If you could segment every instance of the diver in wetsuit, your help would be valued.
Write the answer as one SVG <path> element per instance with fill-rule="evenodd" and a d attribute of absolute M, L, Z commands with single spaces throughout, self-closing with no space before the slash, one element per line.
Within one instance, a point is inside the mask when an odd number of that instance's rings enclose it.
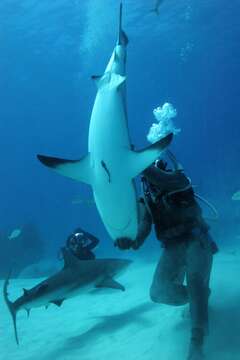
<path fill-rule="evenodd" d="M 95 259 L 95 255 L 93 251 L 93 250 L 99 244 L 99 240 L 96 237 L 80 228 L 77 228 L 67 239 L 66 245 L 66 249 L 67 249 L 80 260 L 91 260 Z"/>
<path fill-rule="evenodd" d="M 142 211 L 142 220 L 140 224 L 138 235 L 135 241 L 123 238 L 117 240 L 115 245 L 122 249 L 139 249 L 150 232 L 152 223 L 154 224 L 156 235 L 162 244 L 163 250 L 153 278 L 150 293 L 151 301 L 172 305 L 183 305 L 189 303 L 191 319 L 191 337 L 189 349 L 188 360 L 195 360 L 202 359 L 202 349 L 205 336 L 208 332 L 208 301 L 210 293 L 209 284 L 213 254 L 218 250 L 209 233 L 209 227 L 202 217 L 202 211 L 195 198 L 193 189 L 190 181 L 183 172 L 183 168 L 178 163 L 172 153 L 167 152 L 174 164 L 174 171 L 168 170 L 166 162 L 159 160 L 143 172 L 142 180 L 144 185 L 145 205 L 145 211 Z M 186 285 L 182 284 L 186 276 Z"/>

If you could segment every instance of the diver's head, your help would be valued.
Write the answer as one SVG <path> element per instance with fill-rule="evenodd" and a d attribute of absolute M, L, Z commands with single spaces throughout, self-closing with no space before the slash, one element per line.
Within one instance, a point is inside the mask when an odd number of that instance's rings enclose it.
<path fill-rule="evenodd" d="M 154 164 L 155 166 L 156 167 L 161 170 L 166 171 L 167 171 L 167 161 L 165 161 L 161 159 L 157 159 Z"/>
<path fill-rule="evenodd" d="M 81 231 L 75 231 L 74 233 L 70 235 L 67 242 L 69 247 L 74 250 L 78 248 L 80 246 L 85 246 L 87 242 L 87 240 L 83 232 Z"/>

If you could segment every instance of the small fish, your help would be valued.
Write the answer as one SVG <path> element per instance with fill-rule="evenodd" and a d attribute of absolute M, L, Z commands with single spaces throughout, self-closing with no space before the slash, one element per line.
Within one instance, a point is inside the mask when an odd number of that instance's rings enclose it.
<path fill-rule="evenodd" d="M 159 8 L 162 4 L 164 0 L 156 0 L 156 1 L 154 8 L 150 11 L 157 13 L 155 14 L 159 15 Z"/>
<path fill-rule="evenodd" d="M 232 195 L 232 200 L 236 201 L 240 201 L 240 190 L 236 192 Z"/>
<path fill-rule="evenodd" d="M 15 239 L 15 238 L 19 237 L 22 231 L 21 229 L 17 228 L 18 229 L 14 229 L 8 237 L 9 240 Z"/>

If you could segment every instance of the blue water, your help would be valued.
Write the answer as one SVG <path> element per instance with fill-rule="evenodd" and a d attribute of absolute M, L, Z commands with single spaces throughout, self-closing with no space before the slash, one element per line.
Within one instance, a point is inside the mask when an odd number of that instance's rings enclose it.
<path fill-rule="evenodd" d="M 116 40 L 118 13 L 118 0 L 49 1 L 17 0 L 1 0 L 0 7 L 0 160 L 1 165 L 0 208 L 1 225 L 0 230 L 3 234 L 30 222 L 37 226 L 44 240 L 47 253 L 54 254 L 72 230 L 79 225 L 94 232 L 102 241 L 100 249 L 103 253 L 111 253 L 112 242 L 104 228 L 95 207 L 84 204 L 73 205 L 71 201 L 79 197 L 86 201 L 92 198 L 90 189 L 86 186 L 58 176 L 42 166 L 36 159 L 37 153 L 68 158 L 78 158 L 86 153 L 89 121 L 96 89 L 90 78 L 92 74 L 102 74 Z M 240 55 L 239 41 L 240 35 L 240 1 L 206 0 L 199 1 L 189 0 L 166 0 L 161 7 L 159 16 L 149 12 L 155 0 L 125 0 L 124 5 L 124 28 L 129 38 L 127 74 L 129 124 L 132 141 L 138 149 L 147 145 L 146 135 L 153 120 L 152 109 L 168 100 L 177 108 L 178 114 L 175 124 L 183 130 L 174 140 L 172 149 L 197 187 L 198 192 L 216 205 L 220 215 L 219 223 L 213 225 L 221 243 L 229 241 L 239 225 L 236 218 L 239 205 L 231 200 L 232 193 L 240 189 L 240 169 L 239 165 L 240 145 L 239 139 L 240 127 L 239 105 Z M 2 246 L 6 240 L 1 236 Z"/>

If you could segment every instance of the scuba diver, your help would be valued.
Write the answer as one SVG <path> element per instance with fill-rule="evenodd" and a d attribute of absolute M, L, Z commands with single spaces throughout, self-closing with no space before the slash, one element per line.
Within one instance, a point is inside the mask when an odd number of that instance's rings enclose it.
<path fill-rule="evenodd" d="M 141 209 L 139 231 L 136 239 L 121 238 L 116 240 L 115 245 L 121 249 L 138 249 L 143 243 L 151 230 L 151 225 L 154 224 L 157 239 L 161 242 L 163 250 L 155 272 L 150 290 L 150 297 L 153 302 L 177 306 L 189 303 L 191 320 L 191 336 L 189 349 L 188 360 L 199 360 L 203 358 L 203 350 L 204 338 L 208 333 L 208 302 L 210 293 L 209 284 L 213 255 L 218 250 L 209 233 L 209 227 L 203 218 L 201 209 L 196 200 L 190 179 L 184 174 L 183 169 L 169 149 L 167 153 L 174 166 L 174 170 L 168 169 L 168 163 L 162 160 L 158 160 L 143 172 L 142 177 L 144 200 L 140 200 Z M 183 284 L 186 276 L 186 285 Z"/>
<path fill-rule="evenodd" d="M 94 248 L 99 244 L 99 240 L 96 237 L 80 228 L 77 228 L 72 234 L 68 236 L 65 249 L 66 248 L 68 250 L 75 256 L 80 260 L 91 260 L 95 259 L 95 255 L 93 251 Z"/>

